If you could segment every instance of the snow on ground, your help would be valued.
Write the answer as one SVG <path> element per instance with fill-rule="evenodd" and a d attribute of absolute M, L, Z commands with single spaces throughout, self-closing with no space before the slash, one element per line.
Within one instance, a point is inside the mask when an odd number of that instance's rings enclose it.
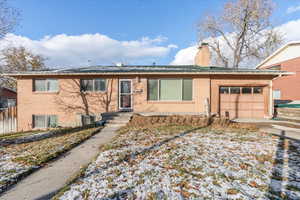
<path fill-rule="evenodd" d="M 300 199 L 300 144 L 295 142 L 281 140 L 268 134 L 244 132 L 225 132 L 205 129 L 182 135 L 178 137 L 155 130 L 150 132 L 145 130 L 131 131 L 122 134 L 111 144 L 106 146 L 95 161 L 89 165 L 83 177 L 71 185 L 70 189 L 61 196 L 59 200 L 76 199 L 184 199 L 278 199 L 286 197 L 293 199 Z"/>
<path fill-rule="evenodd" d="M 0 146 L 0 194 L 6 190 L 10 186 L 15 183 L 22 178 L 22 176 L 31 172 L 31 170 L 41 167 L 46 163 L 53 158 L 59 156 L 63 152 L 68 150 L 72 148 L 74 144 L 77 144 L 82 141 L 90 137 L 94 131 L 99 128 L 91 128 L 80 131 L 68 133 L 62 135 L 28 143 L 7 145 L 8 146 Z"/>
<path fill-rule="evenodd" d="M 14 182 L 15 179 L 19 177 L 18 176 L 26 172 L 32 168 L 32 166 L 22 164 L 15 162 L 12 161 L 13 156 L 10 154 L 5 152 L 3 147 L 1 148 L 0 146 L 0 193 L 3 191 L 8 184 L 10 182 Z"/>

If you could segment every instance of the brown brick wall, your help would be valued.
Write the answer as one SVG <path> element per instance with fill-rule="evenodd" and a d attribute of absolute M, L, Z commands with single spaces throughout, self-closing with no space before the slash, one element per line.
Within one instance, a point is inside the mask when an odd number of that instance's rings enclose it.
<path fill-rule="evenodd" d="M 273 89 L 276 90 L 280 90 L 281 92 L 281 100 L 300 100 L 300 57 L 292 59 L 279 63 L 275 64 L 271 66 L 266 66 L 262 67 L 262 69 L 266 69 L 271 67 L 274 66 L 281 65 L 281 70 L 296 73 L 293 75 L 279 77 L 273 80 Z"/>
<path fill-rule="evenodd" d="M 118 86 L 119 76 L 91 76 L 88 78 L 108 78 L 108 93 L 98 92 L 90 92 L 84 93 L 84 97 L 80 94 L 79 84 L 80 76 L 56 76 L 59 80 L 59 92 L 53 93 L 32 92 L 33 77 L 23 78 L 18 78 L 18 131 L 29 130 L 32 128 L 32 115 L 42 114 L 47 115 L 53 114 L 58 115 L 59 124 L 63 126 L 73 126 L 77 124 L 79 114 L 85 114 L 86 108 L 83 102 L 86 99 L 90 114 L 98 115 L 103 112 L 107 112 L 118 111 Z M 164 101 L 165 102 L 147 101 L 147 78 L 178 78 L 179 76 L 171 76 L 164 75 L 158 76 L 144 75 L 140 77 L 134 76 L 121 76 L 122 79 L 133 79 L 133 108 L 134 112 L 199 112 L 203 113 L 205 111 L 204 104 L 206 98 L 211 99 L 211 106 L 212 112 L 219 113 L 219 86 L 224 84 L 244 86 L 245 85 L 265 85 L 264 93 L 265 99 L 265 115 L 269 117 L 269 85 L 271 77 L 263 77 L 259 78 L 256 76 L 249 77 L 225 76 L 214 76 L 211 80 L 208 75 L 193 75 L 181 76 L 179 78 L 193 78 L 193 100 L 184 102 Z"/>

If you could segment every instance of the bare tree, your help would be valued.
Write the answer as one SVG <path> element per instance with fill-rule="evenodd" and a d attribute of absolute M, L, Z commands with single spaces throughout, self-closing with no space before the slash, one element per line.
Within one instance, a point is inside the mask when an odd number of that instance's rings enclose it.
<path fill-rule="evenodd" d="M 12 32 L 18 23 L 19 21 L 19 17 L 20 15 L 18 10 L 10 6 L 9 5 L 7 0 L 0 0 L 0 39 L 4 37 L 7 33 Z"/>
<path fill-rule="evenodd" d="M 42 57 L 44 56 L 34 54 L 28 50 L 21 46 L 22 47 L 10 47 L 3 50 L 2 51 L 2 62 L 4 63 L 3 67 L 3 71 L 9 72 L 14 71 L 30 71 L 39 70 L 45 68 L 44 60 L 45 62 L 46 58 Z"/>
<path fill-rule="evenodd" d="M 64 87 L 60 88 L 59 96 L 58 94 L 55 98 L 55 101 L 61 111 L 79 114 L 89 116 L 94 116 L 100 113 L 98 112 L 102 110 L 103 112 L 107 112 L 112 109 L 113 105 L 112 106 L 112 101 L 117 101 L 113 96 L 113 87 L 116 82 L 112 79 L 107 79 L 106 84 L 106 92 L 87 92 L 88 85 L 86 85 L 78 79 L 72 79 L 64 83 Z"/>
<path fill-rule="evenodd" d="M 14 8 L 9 5 L 7 0 L 0 0 L 0 39 L 4 38 L 6 34 L 12 32 L 17 25 L 18 25 L 20 14 L 18 10 Z M 0 77 L 0 86 L 7 86 L 13 88 L 14 88 L 16 84 L 14 79 L 7 76 L 5 76 L 1 74 Z M 3 70 L 1 70 L 0 73 L 3 73 Z"/>
<path fill-rule="evenodd" d="M 18 72 L 27 71 L 31 71 L 38 70 L 46 68 L 45 67 L 44 61 L 46 60 L 43 56 L 39 55 L 36 55 L 31 52 L 23 47 L 10 47 L 3 50 L 1 51 L 2 55 L 1 62 L 2 60 L 1 72 L 3 73 L 16 71 Z M 16 84 L 15 80 L 7 76 L 1 75 L 1 86 L 3 86 L 11 88 L 15 88 Z"/>
<path fill-rule="evenodd" d="M 262 59 L 269 55 L 270 53 L 282 43 L 283 39 L 282 35 L 277 30 L 273 28 L 270 22 L 270 18 L 274 8 L 272 0 L 237 0 L 226 2 L 220 15 L 207 15 L 200 23 L 198 27 L 199 29 L 199 36 L 200 40 L 206 40 L 215 55 L 217 63 L 227 67 L 230 65 L 237 69 L 240 66 L 242 62 L 248 59 Z"/>

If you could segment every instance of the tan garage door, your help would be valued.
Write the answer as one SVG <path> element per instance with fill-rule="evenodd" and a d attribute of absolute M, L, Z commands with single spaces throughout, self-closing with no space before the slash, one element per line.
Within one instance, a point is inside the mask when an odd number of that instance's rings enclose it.
<path fill-rule="evenodd" d="M 264 102 L 263 87 L 231 87 L 225 86 L 227 87 L 220 87 L 220 112 L 221 116 L 226 116 L 228 112 L 230 119 L 237 118 L 264 118 Z"/>

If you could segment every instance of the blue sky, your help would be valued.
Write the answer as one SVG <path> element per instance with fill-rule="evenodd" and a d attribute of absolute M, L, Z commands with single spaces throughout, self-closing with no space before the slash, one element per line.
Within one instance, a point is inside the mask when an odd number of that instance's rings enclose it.
<path fill-rule="evenodd" d="M 88 34 L 93 38 L 95 34 L 106 35 L 107 37 L 104 42 L 111 39 L 122 43 L 124 51 L 130 47 L 132 55 L 136 51 L 140 52 L 146 48 L 144 53 L 133 58 L 123 53 L 119 52 L 113 56 L 109 54 L 107 59 L 97 58 L 97 48 L 93 46 L 91 60 L 91 64 L 109 64 L 119 61 L 115 56 L 122 55 L 122 61 L 132 64 L 149 64 L 153 62 L 160 64 L 167 64 L 173 61 L 175 55 L 182 50 L 194 46 L 197 41 L 197 24 L 201 18 L 205 13 L 218 12 L 222 7 L 224 1 L 220 0 L 210 0 L 210 1 L 198 0 L 93 0 L 10 0 L 11 5 L 17 8 L 21 11 L 22 19 L 19 26 L 14 33 L 12 40 L 16 41 L 20 40 L 22 45 L 26 45 L 34 51 L 44 54 L 55 62 L 48 62 L 52 65 L 77 65 L 70 62 L 65 63 L 63 58 L 55 60 L 54 53 L 48 50 L 44 52 L 45 46 L 44 44 L 37 48 L 34 41 L 48 40 L 44 36 L 50 36 L 57 46 L 60 39 L 65 41 L 70 36 L 79 36 L 74 40 L 78 41 L 77 45 L 72 46 L 72 41 L 62 42 L 63 45 L 70 45 L 69 57 L 75 47 L 85 49 L 84 41 L 79 44 L 80 36 Z M 300 19 L 300 1 L 296 0 L 276 0 L 276 9 L 272 20 L 276 26 Z M 140 48 L 134 48 L 123 45 L 125 41 L 130 41 L 134 46 L 136 41 Z M 99 48 L 99 54 L 105 53 L 105 43 L 103 48 Z M 75 54 L 80 57 L 80 52 L 77 50 Z M 54 37 L 61 34 L 65 35 L 58 38 Z M 64 46 L 63 50 L 68 52 L 68 48 Z M 86 54 L 82 59 L 89 59 Z M 113 45 L 114 48 L 118 48 L 118 45 Z M 91 39 L 87 39 L 85 41 L 94 41 Z M 103 40 L 98 37 L 97 41 Z M 98 46 L 102 46 L 101 41 Z M 79 63 L 80 66 L 85 63 Z M 150 54 L 154 51 L 153 55 Z"/>

